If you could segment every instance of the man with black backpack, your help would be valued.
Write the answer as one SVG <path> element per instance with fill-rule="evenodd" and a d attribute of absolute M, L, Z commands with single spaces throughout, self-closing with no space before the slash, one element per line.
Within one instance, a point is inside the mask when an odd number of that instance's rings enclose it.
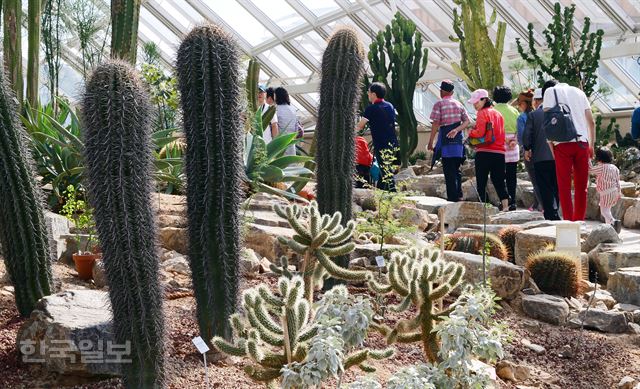
<path fill-rule="evenodd" d="M 595 124 L 592 114 L 590 104 L 584 92 L 578 88 L 551 79 L 544 84 L 542 92 L 544 98 L 543 105 L 545 113 L 544 124 L 545 135 L 552 144 L 556 165 L 556 174 L 558 186 L 558 195 L 564 220 L 575 221 L 585 220 L 587 201 L 587 191 L 589 175 L 589 160 L 593 155 L 593 147 L 595 140 Z M 573 177 L 574 199 L 571 198 L 572 184 Z"/>

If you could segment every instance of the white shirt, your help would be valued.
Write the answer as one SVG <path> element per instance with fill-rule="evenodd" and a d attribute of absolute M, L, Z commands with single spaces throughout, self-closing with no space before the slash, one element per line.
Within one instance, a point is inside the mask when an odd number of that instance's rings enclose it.
<path fill-rule="evenodd" d="M 583 142 L 589 142 L 589 128 L 585 114 L 585 110 L 590 109 L 590 104 L 584 92 L 578 88 L 569 85 L 565 83 L 558 83 L 555 87 L 546 89 L 544 96 L 543 105 L 544 110 L 552 108 L 557 104 L 554 91 L 556 91 L 559 102 L 568 106 L 571 112 L 571 117 L 579 136 L 578 141 Z"/>
<path fill-rule="evenodd" d="M 268 144 L 272 139 L 271 126 L 267 126 L 267 128 L 263 129 L 263 138 L 266 144 Z M 268 110 L 270 106 L 268 104 L 264 103 L 261 108 L 262 110 L 262 115 L 264 115 L 267 110 Z M 271 124 L 279 122 L 278 121 L 277 114 L 275 111 L 273 117 L 270 122 Z"/>

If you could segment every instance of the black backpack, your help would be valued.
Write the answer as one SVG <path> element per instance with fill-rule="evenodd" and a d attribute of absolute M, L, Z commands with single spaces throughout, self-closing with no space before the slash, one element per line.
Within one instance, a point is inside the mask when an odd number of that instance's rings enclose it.
<path fill-rule="evenodd" d="M 579 136 L 577 132 L 571 116 L 571 110 L 567 105 L 559 103 L 556 90 L 552 87 L 556 101 L 556 105 L 552 108 L 544 112 L 544 121 L 543 126 L 546 137 L 548 141 L 557 142 L 565 142 L 575 140 L 577 140 Z"/>

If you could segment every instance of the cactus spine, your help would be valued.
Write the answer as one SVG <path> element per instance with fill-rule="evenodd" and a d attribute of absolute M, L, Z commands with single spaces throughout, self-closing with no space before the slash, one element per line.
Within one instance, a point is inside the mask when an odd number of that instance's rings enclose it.
<path fill-rule="evenodd" d="M 515 261 L 515 252 L 516 236 L 518 232 L 522 231 L 522 228 L 518 226 L 511 226 L 503 228 L 499 231 L 498 236 L 506 248 L 508 253 L 508 259 L 511 263 Z"/>
<path fill-rule="evenodd" d="M 495 8 L 488 23 L 486 19 L 484 0 L 454 0 L 455 4 L 461 7 L 460 15 L 455 8 L 453 27 L 457 37 L 450 36 L 450 40 L 459 42 L 461 57 L 461 64 L 451 63 L 457 75 L 465 81 L 471 90 L 480 89 L 486 89 L 491 93 L 496 86 L 503 84 L 503 73 L 501 65 L 506 29 L 506 22 L 498 22 L 496 40 L 495 44 L 491 41 L 488 31 L 490 26 L 495 22 L 497 15 Z"/>
<path fill-rule="evenodd" d="M 590 19 L 585 17 L 579 43 L 577 49 L 573 36 L 575 4 L 563 9 L 559 3 L 555 2 L 553 20 L 543 32 L 548 48 L 551 52 L 551 62 L 546 61 L 538 52 L 535 47 L 534 30 L 533 24 L 529 22 L 528 53 L 524 51 L 519 38 L 516 38 L 518 52 L 525 61 L 539 68 L 538 75 L 538 82 L 543 85 L 545 74 L 560 81 L 582 89 L 587 96 L 591 96 L 597 83 L 597 70 L 599 65 L 600 53 L 604 31 L 600 28 L 594 33 L 590 33 Z"/>
<path fill-rule="evenodd" d="M 374 77 L 374 81 L 383 82 L 387 89 L 386 99 L 392 103 L 398 112 L 397 120 L 399 127 L 400 152 L 402 167 L 408 167 L 408 157 L 415 151 L 418 144 L 417 123 L 413 108 L 413 100 L 415 88 L 418 81 L 424 74 L 428 60 L 428 50 L 422 48 L 423 38 L 412 21 L 404 18 L 400 13 L 396 13 L 395 17 L 385 30 L 379 32 L 371 44 L 368 58 Z M 389 85 L 389 73 L 391 73 L 391 85 Z"/>
<path fill-rule="evenodd" d="M 3 205 L 0 209 L 0 243 L 10 279 L 14 286 L 16 303 L 19 313 L 23 316 L 28 316 L 39 299 L 51 293 L 51 275 L 48 236 L 43 211 L 43 207 L 30 158 L 29 141 L 17 115 L 16 97 L 4 78 L 4 70 L 0 68 L 0 174 L 3 180 L 0 190 L 0 201 Z"/>
<path fill-rule="evenodd" d="M 156 250 L 156 228 L 150 198 L 153 188 L 152 178 L 153 161 L 151 135 L 151 105 L 145 88 L 135 71 L 129 64 L 121 61 L 110 61 L 99 66 L 88 80 L 82 108 L 83 126 L 86 130 L 85 149 L 87 188 L 90 201 L 94 208 L 97 231 L 100 239 L 114 320 L 115 339 L 120 345 L 130 341 L 132 363 L 122 365 L 125 387 L 130 388 L 154 388 L 164 386 L 164 320 L 162 308 L 162 292 L 158 277 L 159 262 Z"/>
<path fill-rule="evenodd" d="M 505 245 L 497 235 L 486 233 L 486 247 L 484 247 L 485 237 L 482 232 L 466 232 L 464 233 L 456 233 L 445 236 L 445 250 L 457 251 L 481 255 L 485 252 L 486 254 L 501 260 L 509 260 L 509 251 Z"/>
<path fill-rule="evenodd" d="M 111 0 L 112 37 L 111 42 L 111 57 L 124 60 L 134 65 L 136 64 L 138 36 L 138 30 L 140 11 L 142 0 Z"/>
<path fill-rule="evenodd" d="M 352 196 L 355 146 L 353 126 L 355 121 L 355 114 L 360 96 L 360 84 L 364 68 L 364 48 L 355 31 L 345 28 L 337 31 L 331 38 L 323 55 L 319 110 L 317 126 L 317 150 L 316 154 L 317 172 L 317 196 L 320 212 L 325 215 L 339 211 L 342 216 L 342 225 L 345 226 L 352 216 Z M 335 261 L 345 269 L 348 265 L 348 256 L 339 256 Z"/>
<path fill-rule="evenodd" d="M 186 161 L 189 250 L 189 261 L 192 272 L 194 292 L 197 304 L 197 316 L 202 337 L 207 340 L 219 335 L 229 340 L 232 334 L 228 319 L 235 312 L 239 273 L 238 268 L 240 253 L 240 230 L 239 205 L 241 200 L 243 167 L 242 160 L 242 105 L 238 49 L 232 37 L 218 26 L 204 25 L 193 29 L 180 45 L 177 55 L 177 69 L 187 147 Z"/>
<path fill-rule="evenodd" d="M 543 251 L 529 257 L 527 261 L 526 266 L 535 282 L 542 291 L 546 293 L 567 297 L 576 296 L 579 288 L 576 261 L 570 256 L 565 254 L 548 251 Z"/>
<path fill-rule="evenodd" d="M 375 281 L 369 281 L 369 287 L 376 292 L 384 294 L 395 293 L 401 297 L 401 301 L 398 305 L 390 307 L 395 311 L 400 312 L 406 311 L 413 305 L 419 312 L 412 318 L 399 320 L 393 328 L 383 324 L 375 326 L 377 330 L 386 337 L 388 344 L 421 342 L 425 355 L 430 362 L 437 362 L 439 346 L 437 339 L 437 334 L 433 331 L 435 323 L 440 317 L 448 315 L 455 308 L 455 303 L 445 310 L 437 310 L 435 302 L 450 294 L 455 288 L 461 285 L 465 267 L 456 263 L 448 263 L 441 259 L 438 251 L 428 248 L 419 249 L 413 248 L 404 253 L 394 252 L 388 266 L 387 281 L 381 284 Z"/>

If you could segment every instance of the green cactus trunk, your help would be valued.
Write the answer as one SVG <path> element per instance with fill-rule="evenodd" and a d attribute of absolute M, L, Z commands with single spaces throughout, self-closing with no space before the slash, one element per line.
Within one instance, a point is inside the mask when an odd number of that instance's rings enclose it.
<path fill-rule="evenodd" d="M 195 28 L 180 45 L 177 55 L 177 70 L 187 145 L 186 163 L 187 185 L 187 203 L 189 230 L 189 260 L 192 272 L 194 292 L 197 304 L 197 314 L 201 335 L 208 341 L 215 336 L 231 339 L 231 330 L 228 319 L 235 312 L 239 278 L 238 267 L 240 252 L 240 229 L 239 206 L 241 200 L 243 171 L 242 156 L 242 97 L 239 68 L 239 54 L 237 46 L 232 37 L 218 26 L 209 25 Z"/>
<path fill-rule="evenodd" d="M 253 58 L 251 58 L 248 65 L 246 82 L 245 87 L 247 95 L 247 100 L 250 113 L 254 113 L 258 110 L 257 101 L 258 88 L 258 84 L 260 69 L 260 65 L 258 61 Z"/>
<path fill-rule="evenodd" d="M 317 150 L 316 154 L 317 172 L 317 196 L 320 214 L 332 214 L 338 210 L 342 215 L 342 225 L 345 226 L 352 216 L 352 192 L 353 186 L 355 137 L 354 130 L 355 114 L 360 96 L 360 85 L 364 69 L 364 49 L 355 31 L 348 29 L 341 29 L 332 36 L 323 55 L 319 112 L 316 129 L 317 133 Z M 336 263 L 344 268 L 348 266 L 349 256 L 335 257 Z"/>
<path fill-rule="evenodd" d="M 111 0 L 112 35 L 111 46 L 111 57 L 127 61 L 134 65 L 136 64 L 137 52 L 138 28 L 140 13 L 140 8 L 142 0 Z"/>
<path fill-rule="evenodd" d="M 4 71 L 0 68 L 0 176 L 4 177 L 0 190 L 0 201 L 3 205 L 0 209 L 0 244 L 11 283 L 14 285 L 16 302 L 19 313 L 23 316 L 28 316 L 39 299 L 51 293 L 52 287 L 48 237 L 40 194 L 32 167 L 28 138 L 19 120 L 13 92 L 4 79 Z"/>
<path fill-rule="evenodd" d="M 22 6 L 20 0 L 4 0 L 3 5 L 3 17 L 4 27 L 3 34 L 4 38 L 3 43 L 3 54 L 5 67 L 8 73 L 8 80 L 21 107 L 23 100 L 23 78 L 22 55 L 21 33 L 22 29 Z"/>
<path fill-rule="evenodd" d="M 89 199 L 95 210 L 95 219 L 102 250 L 114 321 L 115 340 L 119 345 L 130 341 L 132 362 L 122 365 L 125 387 L 130 388 L 162 388 L 164 381 L 164 325 L 162 292 L 158 277 L 159 263 L 156 248 L 156 228 L 151 203 L 153 164 L 151 133 L 152 108 L 145 87 L 132 67 L 127 62 L 113 61 L 99 66 L 88 81 L 82 107 L 83 126 L 86 130 L 85 146 L 86 174 Z"/>
<path fill-rule="evenodd" d="M 28 52 L 27 75 L 27 100 L 31 107 L 37 107 L 39 98 L 39 65 L 40 43 L 41 19 L 41 8 L 42 0 L 29 0 L 28 7 Z"/>

